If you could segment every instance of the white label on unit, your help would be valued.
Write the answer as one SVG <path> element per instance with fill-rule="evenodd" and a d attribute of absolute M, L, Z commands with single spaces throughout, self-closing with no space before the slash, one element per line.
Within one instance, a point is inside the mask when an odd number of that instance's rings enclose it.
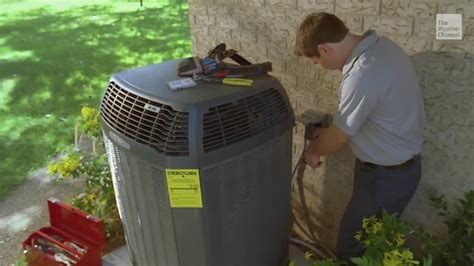
<path fill-rule="evenodd" d="M 197 85 L 193 79 L 191 78 L 185 78 L 181 79 L 170 81 L 167 82 L 168 86 L 171 91 L 177 91 L 188 88 L 193 87 Z"/>
<path fill-rule="evenodd" d="M 436 40 L 462 40 L 463 35 L 462 34 L 462 14 L 436 14 Z"/>
<path fill-rule="evenodd" d="M 161 108 L 150 104 L 145 104 L 144 108 L 147 110 L 149 110 L 156 113 L 160 112 Z"/>

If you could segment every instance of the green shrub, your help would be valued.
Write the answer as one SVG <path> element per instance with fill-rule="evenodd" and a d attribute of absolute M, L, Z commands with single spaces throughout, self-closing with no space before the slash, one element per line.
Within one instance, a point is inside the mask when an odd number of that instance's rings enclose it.
<path fill-rule="evenodd" d="M 110 239 L 114 237 L 123 235 L 123 232 L 116 203 L 111 174 L 109 167 L 107 158 L 105 154 L 96 154 L 94 145 L 94 152 L 92 153 L 79 150 L 77 147 L 69 147 L 65 149 L 63 158 L 57 162 L 49 162 L 48 169 L 51 174 L 58 174 L 60 179 L 65 178 L 76 178 L 85 177 L 85 184 L 84 191 L 78 195 L 74 196 L 71 203 L 82 210 L 100 218 L 104 221 L 107 239 Z M 84 133 L 95 141 L 98 140 L 103 146 L 98 110 L 90 107 L 84 107 L 81 111 L 81 115 L 76 128 L 80 129 L 80 134 Z"/>
<path fill-rule="evenodd" d="M 444 222 L 448 228 L 449 236 L 447 242 L 440 247 L 440 252 L 444 261 L 451 266 L 470 266 L 474 265 L 474 189 L 465 193 L 464 198 L 456 200 L 454 213 L 449 211 L 447 201 L 445 195 L 437 196 L 431 196 L 430 199 L 432 205 L 439 210 L 439 215 L 445 218 Z"/>
<path fill-rule="evenodd" d="M 439 215 L 443 217 L 449 233 L 447 241 L 441 241 L 438 236 L 429 233 L 420 227 L 407 224 L 400 221 L 397 216 L 384 213 L 381 219 L 373 217 L 364 218 L 362 225 L 363 229 L 355 235 L 356 239 L 362 242 L 366 248 L 365 254 L 361 257 L 351 259 L 356 265 L 371 266 L 399 266 L 421 265 L 428 266 L 433 264 L 431 254 L 439 254 L 442 260 L 443 265 L 456 266 L 470 266 L 474 265 L 474 189 L 465 193 L 463 198 L 457 200 L 454 205 L 454 211 L 449 210 L 447 199 L 444 195 L 436 196 L 430 196 L 431 205 L 438 209 Z M 405 239 L 407 235 L 411 235 L 419 241 L 421 250 L 427 257 L 421 262 L 417 260 L 411 250 L 405 247 Z M 314 261 L 313 266 L 328 265 L 330 266 L 343 264 L 330 259 Z M 310 254 L 307 259 L 313 259 Z"/>
<path fill-rule="evenodd" d="M 364 255 L 361 257 L 351 259 L 351 261 L 357 265 L 366 266 L 378 265 L 389 266 L 407 266 L 420 265 L 420 261 L 416 260 L 412 251 L 405 246 L 406 242 L 406 235 L 411 234 L 412 231 L 410 226 L 400 221 L 397 215 L 384 212 L 381 218 L 369 217 L 371 218 L 364 218 L 362 225 L 362 230 L 356 234 L 355 238 L 363 243 L 366 249 Z M 431 266 L 431 256 L 427 259 L 425 259 L 422 265 L 427 266 Z"/>
<path fill-rule="evenodd" d="M 365 251 L 362 257 L 350 258 L 354 264 L 362 266 L 412 266 L 416 265 L 431 266 L 432 262 L 431 254 L 421 262 L 416 259 L 412 251 L 406 247 L 406 236 L 413 233 L 412 227 L 407 224 L 400 221 L 397 215 L 384 212 L 381 218 L 377 218 L 374 216 L 368 218 L 364 218 L 362 222 L 362 230 L 357 233 L 355 238 L 365 246 Z M 313 261 L 312 266 L 337 266 L 347 264 L 331 259 Z M 311 254 L 306 258 L 312 259 Z"/>

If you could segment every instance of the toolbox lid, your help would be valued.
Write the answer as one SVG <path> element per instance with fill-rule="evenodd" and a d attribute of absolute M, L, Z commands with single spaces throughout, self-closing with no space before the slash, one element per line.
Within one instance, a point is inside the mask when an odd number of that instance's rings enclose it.
<path fill-rule="evenodd" d="M 78 208 L 60 201 L 54 197 L 50 197 L 48 200 L 48 204 L 51 226 L 66 233 L 67 233 L 88 244 L 98 248 L 101 250 L 105 247 L 106 241 L 104 230 L 104 225 L 102 220 L 83 211 Z"/>

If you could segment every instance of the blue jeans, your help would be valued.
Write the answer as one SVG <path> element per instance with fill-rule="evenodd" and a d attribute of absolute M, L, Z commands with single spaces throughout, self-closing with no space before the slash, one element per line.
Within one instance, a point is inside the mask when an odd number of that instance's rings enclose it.
<path fill-rule="evenodd" d="M 354 182 L 352 198 L 346 208 L 340 224 L 337 246 L 337 255 L 340 260 L 349 262 L 351 258 L 361 256 L 364 251 L 364 247 L 354 237 L 357 231 L 361 230 L 362 218 L 374 215 L 380 217 L 384 209 L 389 213 L 396 213 L 400 216 L 408 204 L 417 187 L 421 177 L 421 158 L 417 154 L 411 162 L 397 167 L 389 168 L 367 164 L 357 160 L 354 172 Z"/>

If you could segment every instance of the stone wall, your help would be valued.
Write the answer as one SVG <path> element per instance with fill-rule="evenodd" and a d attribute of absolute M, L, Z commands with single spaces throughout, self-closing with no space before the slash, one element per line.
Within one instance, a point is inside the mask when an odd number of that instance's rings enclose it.
<path fill-rule="evenodd" d="M 228 47 L 237 49 L 244 56 L 254 62 L 272 61 L 274 68 L 273 75 L 279 78 L 286 88 L 296 115 L 310 109 L 332 114 L 337 110 L 340 73 L 336 71 L 325 71 L 293 55 L 296 28 L 307 13 L 322 11 L 334 13 L 344 21 L 352 32 L 361 33 L 369 29 L 375 29 L 379 35 L 387 35 L 405 49 L 415 63 L 419 80 L 423 90 L 427 115 L 427 123 L 424 136 L 426 141 L 423 152 L 423 178 L 416 194 L 405 213 L 403 218 L 423 225 L 435 232 L 443 232 L 443 226 L 435 211 L 429 204 L 428 197 L 430 193 L 443 193 L 452 199 L 462 196 L 463 192 L 474 187 L 474 1 L 469 0 L 272 0 L 189 0 L 189 16 L 192 32 L 193 54 L 204 55 L 208 49 L 221 42 L 227 43 Z M 293 189 L 293 202 L 298 221 L 305 226 L 309 226 L 316 237 L 333 249 L 335 243 L 339 221 L 351 194 L 354 157 L 347 149 L 325 159 L 322 167 L 316 170 L 307 170 L 303 178 L 296 179 Z M 463 13 L 463 41 L 435 41 L 435 13 Z M 303 140 L 303 127 L 299 124 L 295 129 L 293 162 L 297 160 L 301 153 Z"/>

